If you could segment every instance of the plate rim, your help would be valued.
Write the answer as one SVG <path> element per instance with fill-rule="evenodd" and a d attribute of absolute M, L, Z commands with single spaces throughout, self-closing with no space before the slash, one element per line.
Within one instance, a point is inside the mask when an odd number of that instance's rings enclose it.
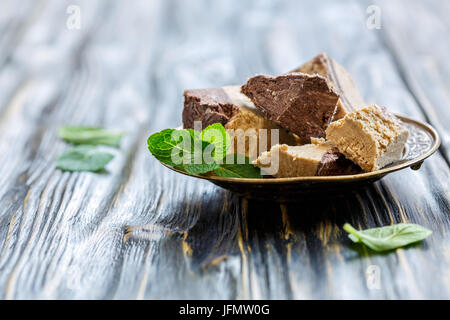
<path fill-rule="evenodd" d="M 441 143 L 441 139 L 438 133 L 434 127 L 427 123 L 416 120 L 400 114 L 394 113 L 400 120 L 406 123 L 413 123 L 425 129 L 433 138 L 434 142 L 431 148 L 425 153 L 419 157 L 414 159 L 408 160 L 402 163 L 386 168 L 374 171 L 361 173 L 360 174 L 333 176 L 311 176 L 299 177 L 277 178 L 264 179 L 258 178 L 237 178 L 213 176 L 206 176 L 191 174 L 161 162 L 162 165 L 174 171 L 190 177 L 193 177 L 214 182 L 226 182 L 247 184 L 252 184 L 256 183 L 265 184 L 293 183 L 300 182 L 310 182 L 327 181 L 331 182 L 340 181 L 351 181 L 370 178 L 386 174 L 404 169 L 413 166 L 422 162 L 436 152 Z"/>

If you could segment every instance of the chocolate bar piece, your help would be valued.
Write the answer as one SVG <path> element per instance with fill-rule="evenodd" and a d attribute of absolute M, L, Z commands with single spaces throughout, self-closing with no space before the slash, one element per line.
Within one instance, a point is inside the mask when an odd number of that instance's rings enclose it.
<path fill-rule="evenodd" d="M 328 84 L 324 77 L 317 75 L 310 75 L 302 73 L 292 73 L 290 74 L 273 77 L 262 75 L 258 75 L 249 79 L 241 88 L 242 93 L 249 97 L 257 108 L 263 112 L 267 118 L 277 123 L 282 127 L 298 135 L 304 143 L 308 143 L 311 137 L 325 137 L 325 130 L 330 122 L 331 122 L 336 111 L 339 95 L 335 93 Z"/>
<path fill-rule="evenodd" d="M 401 159 L 409 133 L 405 125 L 398 119 L 384 108 L 376 105 L 372 105 L 358 110 L 348 114 L 343 118 L 330 124 L 326 131 L 327 139 L 331 140 L 346 157 L 356 163 L 365 171 L 372 171 L 377 170 L 393 162 Z"/>
<path fill-rule="evenodd" d="M 339 153 L 337 149 L 332 143 L 319 139 L 315 141 L 312 138 L 312 143 L 300 146 L 277 145 L 273 146 L 269 152 L 265 152 L 253 162 L 254 165 L 267 170 L 269 174 L 279 178 L 288 177 L 313 176 L 331 176 L 355 174 L 361 172 L 360 168 L 352 162 L 345 158 L 343 154 Z"/>
<path fill-rule="evenodd" d="M 229 121 L 232 116 L 238 112 L 239 106 L 246 103 L 242 99 L 238 99 L 238 104 L 236 104 L 235 97 L 229 95 L 230 87 L 226 87 L 222 88 L 201 89 L 189 90 L 184 91 L 184 107 L 182 115 L 183 124 L 184 128 L 194 128 L 194 121 L 201 121 L 203 129 L 213 123 L 220 123 L 224 125 Z"/>
<path fill-rule="evenodd" d="M 250 99 L 240 92 L 240 86 L 229 86 L 215 89 L 206 89 L 188 90 L 184 92 L 185 102 L 183 113 L 183 122 L 184 128 L 194 128 L 194 121 L 202 121 L 202 129 L 213 123 L 221 123 L 229 133 L 232 139 L 233 152 L 244 154 L 254 160 L 261 153 L 270 149 L 272 143 L 285 143 L 291 145 L 297 145 L 299 142 L 299 138 L 268 119 L 264 118 L 263 114 L 255 108 Z M 262 129 L 265 129 L 267 134 L 266 144 L 260 147 L 260 137 L 263 133 Z M 272 129 L 278 130 L 278 142 L 272 135 Z"/>
<path fill-rule="evenodd" d="M 346 113 L 354 111 L 366 105 L 364 101 L 356 88 L 350 75 L 346 70 L 333 59 L 329 58 L 326 53 L 321 53 L 310 61 L 290 72 L 300 72 L 310 74 L 318 74 L 325 77 L 333 88 L 339 95 L 338 108 L 335 115 L 334 120 L 344 117 Z"/>

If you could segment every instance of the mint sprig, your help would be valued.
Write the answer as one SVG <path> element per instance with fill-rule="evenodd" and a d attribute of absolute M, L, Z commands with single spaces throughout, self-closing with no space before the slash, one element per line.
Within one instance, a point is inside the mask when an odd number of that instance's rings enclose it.
<path fill-rule="evenodd" d="M 56 161 L 56 167 L 64 171 L 87 171 L 98 172 L 104 169 L 107 164 L 114 158 L 114 155 L 108 152 L 102 151 L 95 146 L 102 145 L 119 148 L 124 133 L 111 131 L 98 127 L 76 126 L 63 126 L 58 129 L 58 134 L 64 141 L 76 145 L 67 150 L 58 157 Z"/>
<path fill-rule="evenodd" d="M 235 162 L 226 164 L 226 160 L 231 144 L 231 139 L 229 135 L 221 124 L 216 123 L 207 127 L 201 132 L 197 132 L 191 129 L 166 129 L 153 134 L 148 138 L 147 142 L 149 150 L 155 158 L 164 163 L 178 168 L 183 170 L 190 174 L 202 174 L 213 172 L 218 176 L 226 177 L 247 178 L 261 178 L 260 170 L 252 165 L 247 157 L 243 163 Z"/>
<path fill-rule="evenodd" d="M 170 129 L 165 129 L 150 136 L 147 141 L 149 150 L 158 160 L 167 164 L 178 167 L 180 163 L 175 163 L 173 159 L 182 159 L 188 157 L 193 153 L 194 143 L 199 137 L 198 133 L 196 133 L 191 129 L 182 130 Z M 191 160 L 184 159 L 187 164 Z"/>
<path fill-rule="evenodd" d="M 223 163 L 219 167 L 213 171 L 218 176 L 224 177 L 243 178 L 261 178 L 260 169 L 252 165 L 250 159 L 243 155 L 238 154 L 234 154 L 232 159 L 233 160 L 231 164 Z"/>
<path fill-rule="evenodd" d="M 220 161 L 224 158 L 228 152 L 230 148 L 231 144 L 231 140 L 229 135 L 226 131 L 222 124 L 216 123 L 207 127 L 202 131 L 201 136 L 202 141 L 214 145 L 214 149 L 212 155 L 215 161 Z"/>

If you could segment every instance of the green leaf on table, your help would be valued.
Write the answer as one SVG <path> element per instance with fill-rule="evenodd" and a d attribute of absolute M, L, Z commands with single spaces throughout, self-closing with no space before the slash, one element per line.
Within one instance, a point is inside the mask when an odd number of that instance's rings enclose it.
<path fill-rule="evenodd" d="M 104 169 L 107 164 L 114 158 L 114 155 L 107 152 L 101 151 L 97 148 L 93 146 L 87 145 L 81 145 L 79 146 L 75 146 L 61 154 L 56 161 L 56 167 L 64 171 L 89 171 L 96 172 Z"/>
<path fill-rule="evenodd" d="M 125 133 L 121 132 L 112 132 L 101 128 L 78 126 L 64 126 L 59 128 L 58 132 L 60 137 L 67 142 L 78 145 L 104 145 L 116 147 L 119 147 L 121 139 Z"/>
<path fill-rule="evenodd" d="M 252 165 L 249 158 L 243 155 L 237 154 L 229 155 L 234 157 L 233 163 L 229 164 L 225 163 L 221 164 L 218 168 L 213 171 L 218 176 L 224 177 L 241 178 L 262 178 L 260 169 Z"/>
<path fill-rule="evenodd" d="M 394 225 L 382 227 L 363 230 L 357 230 L 347 223 L 342 228 L 349 233 L 349 238 L 356 243 L 363 243 L 373 250 L 378 252 L 390 250 L 405 246 L 412 243 L 422 240 L 432 234 L 432 231 L 426 228 L 416 224 L 409 224 L 401 223 Z"/>

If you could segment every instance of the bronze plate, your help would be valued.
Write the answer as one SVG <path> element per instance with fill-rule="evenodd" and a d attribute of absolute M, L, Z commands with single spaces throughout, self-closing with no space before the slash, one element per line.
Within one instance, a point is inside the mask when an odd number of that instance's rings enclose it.
<path fill-rule="evenodd" d="M 268 200 L 287 201 L 301 200 L 302 196 L 315 194 L 319 193 L 324 194 L 339 194 L 345 191 L 358 188 L 378 180 L 390 173 L 410 167 L 412 170 L 418 170 L 424 160 L 430 156 L 439 148 L 440 142 L 440 137 L 436 131 L 432 126 L 409 118 L 404 116 L 397 115 L 408 127 L 410 133 L 402 159 L 377 171 L 370 172 L 353 175 L 333 176 L 322 176 L 279 178 L 255 179 L 229 178 L 213 176 L 190 175 L 185 172 L 165 164 L 165 166 L 179 173 L 201 179 L 207 180 L 219 186 L 245 197 Z"/>

